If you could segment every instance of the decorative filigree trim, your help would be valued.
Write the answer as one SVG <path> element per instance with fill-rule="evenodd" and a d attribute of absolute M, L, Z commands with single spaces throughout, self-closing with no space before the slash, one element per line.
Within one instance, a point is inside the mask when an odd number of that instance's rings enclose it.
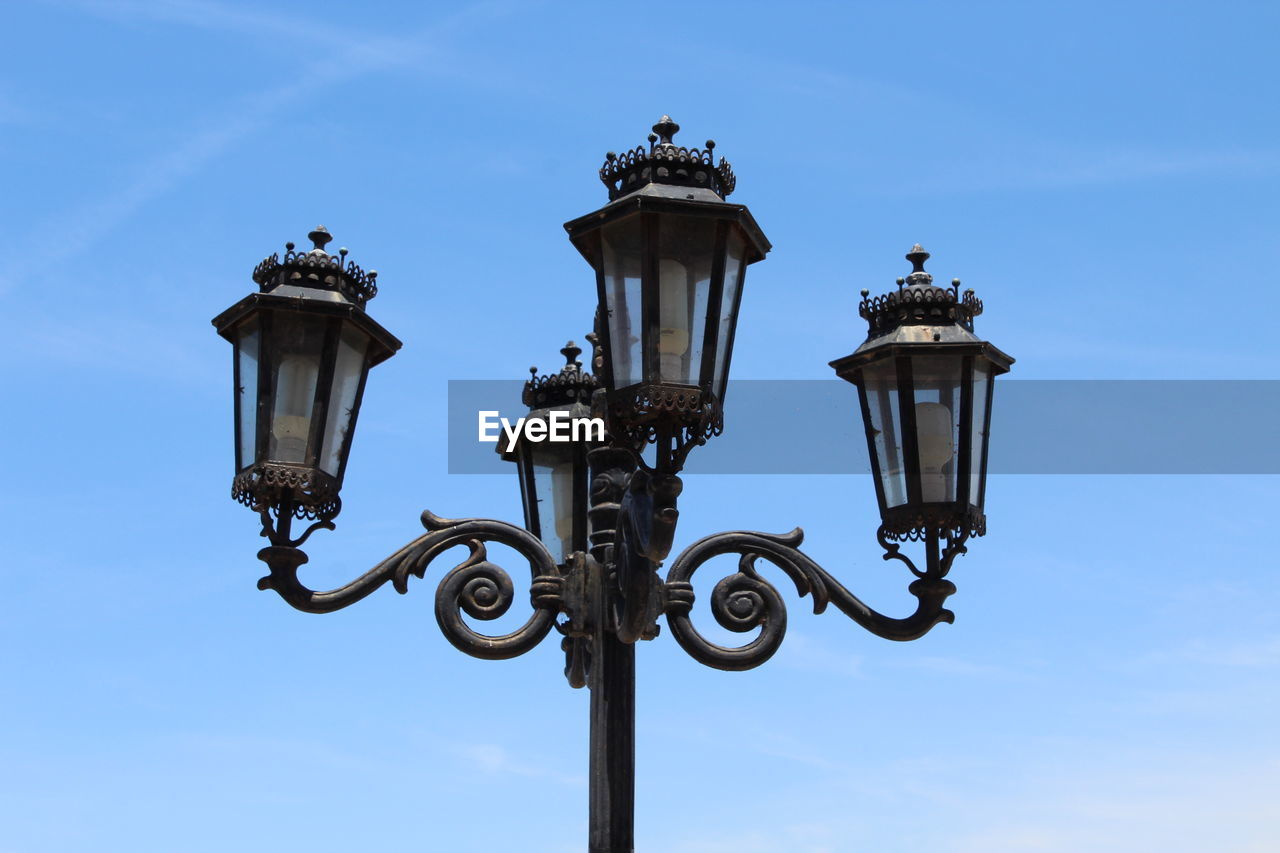
<path fill-rule="evenodd" d="M 644 420 L 673 419 L 681 423 L 692 423 L 701 420 L 704 412 L 711 409 L 718 420 L 720 413 L 719 401 L 709 392 L 699 387 L 670 385 L 659 383 L 644 383 L 609 392 L 610 411 L 629 420 Z"/>
<path fill-rule="evenodd" d="M 729 163 L 723 157 L 716 166 L 713 154 L 715 140 L 707 140 L 705 149 L 687 148 L 673 144 L 672 137 L 681 128 L 666 115 L 654 126 L 647 151 L 642 145 L 619 155 L 609 151 L 599 177 L 609 189 L 610 201 L 650 183 L 702 187 L 712 190 L 723 199 L 732 193 L 736 185 L 736 178 Z"/>
<path fill-rule="evenodd" d="M 566 365 L 557 373 L 538 377 L 536 367 L 530 367 L 531 377 L 525 384 L 522 395 L 522 402 L 530 408 L 546 408 L 577 403 L 590 406 L 593 393 L 599 384 L 595 375 L 582 371 L 582 364 L 576 360 L 583 350 L 570 340 L 560 351 L 566 358 Z"/>
<path fill-rule="evenodd" d="M 923 264 L 930 255 L 916 243 L 906 257 L 913 262 L 913 270 L 907 277 L 896 279 L 899 290 L 871 298 L 868 290 L 861 291 L 862 299 L 859 305 L 859 315 L 868 321 L 870 337 L 876 337 L 905 324 L 957 324 L 972 332 L 974 318 L 983 312 L 983 304 L 970 288 L 960 294 L 960 279 L 953 279 L 950 288 L 932 286 L 933 276 L 924 271 Z"/>
<path fill-rule="evenodd" d="M 946 538 L 977 537 L 985 535 L 986 529 L 985 513 L 970 506 L 963 510 L 956 509 L 954 503 L 935 506 L 927 506 L 919 510 L 908 507 L 896 507 L 882 512 L 882 531 L 889 541 L 921 541 L 931 534 Z"/>
<path fill-rule="evenodd" d="M 610 433 L 637 451 L 668 434 L 675 440 L 675 447 L 672 462 L 678 472 L 690 450 L 723 432 L 723 410 L 717 397 L 701 388 L 648 383 L 608 392 Z"/>
<path fill-rule="evenodd" d="M 291 505 L 291 513 L 298 519 L 329 521 L 340 512 L 339 482 L 327 473 L 313 468 L 296 467 L 267 462 L 238 473 L 233 480 L 232 496 L 237 502 L 259 511 L 269 508 L 279 511 L 286 499 Z"/>
<path fill-rule="evenodd" d="M 938 325 L 956 323 L 969 330 L 973 331 L 973 318 L 982 313 L 983 305 L 971 289 L 959 293 L 959 279 L 949 288 L 925 286 L 906 287 L 877 297 L 868 297 L 869 291 L 863 291 L 863 298 L 859 305 L 859 315 L 868 321 L 870 334 L 874 337 L 906 324 L 921 324 L 930 323 Z"/>
<path fill-rule="evenodd" d="M 323 226 L 319 226 L 307 236 L 313 241 L 314 249 L 304 252 L 295 251 L 295 243 L 285 243 L 286 251 L 282 259 L 276 252 L 258 264 L 253 273 L 253 279 L 259 286 L 263 293 L 283 284 L 337 290 L 348 299 L 362 306 L 377 294 L 377 270 L 365 271 L 353 262 L 346 262 L 348 250 L 342 247 L 336 257 L 327 253 L 323 248 L 333 238 Z"/>

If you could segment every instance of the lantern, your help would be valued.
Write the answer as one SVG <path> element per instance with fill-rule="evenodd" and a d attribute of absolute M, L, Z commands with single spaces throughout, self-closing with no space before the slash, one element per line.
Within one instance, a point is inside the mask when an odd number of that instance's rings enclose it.
<path fill-rule="evenodd" d="M 771 246 L 746 207 L 724 201 L 736 186 L 733 171 L 723 158 L 715 166 L 711 140 L 704 151 L 675 146 L 671 139 L 680 127 L 666 115 L 653 127 L 648 150 L 642 146 L 618 156 L 610 152 L 599 175 L 609 189 L 610 202 L 599 210 L 565 224 L 571 241 L 596 271 L 604 362 L 602 380 L 608 391 L 609 415 L 628 433 L 651 439 L 683 429 L 706 435 L 718 434 L 746 266 L 764 258 Z"/>
<path fill-rule="evenodd" d="M 565 564 L 573 551 L 587 551 L 588 469 L 587 454 L 590 449 L 603 443 L 603 428 L 593 432 L 590 424 L 592 395 L 597 386 L 596 377 L 584 371 L 577 357 L 583 351 L 571 341 L 560 351 L 567 361 L 559 373 L 538 377 L 536 368 L 531 369 L 532 377 L 525 383 L 522 400 L 530 410 L 514 447 L 509 447 L 506 435 L 500 436 L 497 450 L 503 459 L 517 463 L 526 528 L 540 539 L 560 564 Z M 533 423 L 542 424 L 529 430 Z"/>
<path fill-rule="evenodd" d="M 308 235 L 315 248 L 297 253 L 289 242 L 282 260 L 276 253 L 259 264 L 252 274 L 261 291 L 248 296 L 212 320 L 219 334 L 234 345 L 235 472 L 232 493 L 235 500 L 257 509 L 271 508 L 284 515 L 330 520 L 341 508 L 338 497 L 369 367 L 391 357 L 402 344 L 364 312 L 365 303 L 376 294 L 376 273 L 346 262 L 346 248 L 333 257 L 323 248 L 333 238 L 322 225 Z"/>
<path fill-rule="evenodd" d="M 906 278 L 898 278 L 898 290 L 872 299 L 864 289 L 859 314 L 869 322 L 869 337 L 854 353 L 831 363 L 839 376 L 857 385 L 884 532 L 891 539 L 916 539 L 929 535 L 982 535 L 985 531 L 984 497 L 994 376 L 1007 372 L 1014 359 L 974 334 L 973 319 L 983 308 L 971 289 L 960 293 L 958 278 L 950 288 L 935 287 L 923 264 L 931 256 L 917 243 L 906 256 L 914 268 Z"/>

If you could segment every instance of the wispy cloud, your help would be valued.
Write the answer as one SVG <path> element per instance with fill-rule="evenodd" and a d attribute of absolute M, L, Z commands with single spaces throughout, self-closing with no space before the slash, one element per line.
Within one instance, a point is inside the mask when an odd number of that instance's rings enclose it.
<path fill-rule="evenodd" d="M 85 201 L 37 227 L 36 232 L 26 240 L 27 251 L 6 279 L 0 279 L 1 293 L 40 269 L 79 255 L 149 202 L 173 188 L 185 178 L 199 170 L 238 142 L 264 126 L 274 115 L 275 110 L 291 100 L 304 96 L 313 86 L 341 75 L 336 69 L 314 71 L 294 82 L 245 98 L 229 113 L 166 153 L 162 154 L 135 171 L 135 178 L 127 185 L 102 197 Z"/>
<path fill-rule="evenodd" d="M 1194 663 L 1216 668 L 1270 669 L 1280 666 L 1280 636 L 1273 635 L 1248 639 L 1193 639 L 1175 646 L 1150 652 L 1137 659 L 1134 663 L 1139 666 L 1174 663 L 1179 664 Z"/>
<path fill-rule="evenodd" d="M 1266 149 L 1217 151 L 1119 150 L 1065 150 L 1035 142 L 1021 148 L 1017 156 L 985 160 L 981 157 L 969 160 L 969 169 L 950 172 L 950 176 L 931 175 L 929 186 L 935 191 L 969 192 L 974 191 L 1043 190 L 1080 188 L 1175 177 L 1232 174 L 1247 176 L 1280 174 L 1280 152 Z"/>
<path fill-rule="evenodd" d="M 512 755 L 507 749 L 497 744 L 485 743 L 455 744 L 450 751 L 476 769 L 488 774 L 503 776 L 516 776 L 549 780 L 565 786 L 579 787 L 585 784 L 585 779 L 580 776 L 559 773 L 555 770 L 543 767 Z"/>
<path fill-rule="evenodd" d="M 1228 175 L 1251 176 L 1280 174 L 1280 149 L 1273 147 L 1240 147 L 1193 149 L 1169 147 L 1124 147 L 1090 144 L 1070 145 L 1032 127 L 1018 115 L 985 109 L 980 101 L 943 97 L 926 87 L 902 85 L 886 75 L 852 74 L 807 62 L 796 62 L 729 47 L 699 50 L 704 61 L 722 63 L 752 77 L 756 86 L 775 93 L 784 104 L 809 100 L 841 104 L 834 116 L 854 106 L 877 126 L 911 125 L 928 115 L 930 125 L 947 129 L 947 153 L 918 164 L 913 176 L 905 186 L 901 176 L 893 175 L 892 192 L 965 193 L 970 192 L 1062 190 L 1202 175 Z M 865 168 L 860 159 L 834 159 L 832 165 L 836 171 Z M 797 149 L 796 157 L 810 156 L 806 149 Z"/>
<path fill-rule="evenodd" d="M 941 674 L 967 677 L 994 678 L 1005 679 L 1019 675 L 1005 667 L 956 658 L 937 656 L 910 657 L 901 661 L 901 666 L 920 669 Z"/>
<path fill-rule="evenodd" d="M 180 382 L 192 387 L 217 388 L 225 379 L 225 373 L 215 370 L 200 352 L 203 341 L 192 341 L 186 326 L 176 326 L 122 312 L 110 316 L 98 315 L 92 324 L 57 318 L 38 318 L 15 329 L 13 334 L 18 360 L 29 357 L 33 363 L 55 364 L 77 368 L 105 369 L 137 376 Z"/>
<path fill-rule="evenodd" d="M 71 7 L 84 12 L 123 22 L 153 22 L 189 26 L 207 30 L 228 31 L 266 39 L 304 42 L 316 47 L 328 47 L 345 50 L 353 45 L 371 48 L 382 42 L 394 50 L 398 40 L 367 35 L 350 26 L 333 27 L 308 15 L 281 15 L 250 6 L 238 6 L 204 0 L 44 0 L 47 5 Z"/>
<path fill-rule="evenodd" d="M 831 675 L 857 677 L 863 674 L 863 657 L 841 650 L 837 650 L 816 640 L 810 636 L 789 630 L 785 641 L 777 656 L 777 663 L 782 667 L 801 671 L 818 672 Z"/>
<path fill-rule="evenodd" d="M 647 840 L 646 846 L 681 853 L 737 853 L 783 849 L 797 853 L 831 853 L 855 850 L 936 850 L 951 853 L 1126 853 L 1158 850 L 1167 853 L 1202 853 L 1207 850 L 1247 853 L 1273 849 L 1280 818 L 1273 804 L 1280 779 L 1280 763 L 1273 755 L 1241 760 L 1162 748 L 1158 754 L 1125 751 L 1100 743 L 1075 743 L 1011 763 L 997 759 L 983 764 L 939 762 L 922 766 L 909 762 L 841 767 L 841 774 L 828 774 L 766 797 L 735 794 L 740 812 L 730 812 L 730 802 L 719 802 L 709 818 L 666 826 Z M 731 821 L 733 813 L 750 816 L 748 821 Z M 707 825 L 713 820 L 726 822 L 722 828 Z"/>
<path fill-rule="evenodd" d="M 329 85 L 388 68 L 411 66 L 418 68 L 442 47 L 448 33 L 501 7 L 490 4 L 478 4 L 461 9 L 415 35 L 399 38 L 362 36 L 288 18 L 197 0 L 169 0 L 159 3 L 144 3 L 131 0 L 105 0 L 73 4 L 89 11 L 241 31 L 269 33 L 278 32 L 330 49 L 321 61 L 309 63 L 294 80 L 237 98 L 226 110 L 209 118 L 187 139 L 134 169 L 134 178 L 119 189 L 81 203 L 40 224 L 23 241 L 27 251 L 0 279 L 0 294 L 44 269 L 83 253 L 150 202 L 168 192 L 243 141 L 279 120 L 281 116 L 320 96 Z"/>
<path fill-rule="evenodd" d="M 1280 779 L 1280 763 L 1272 759 L 1230 767 L 1227 761 L 1206 762 L 1186 755 L 1182 766 L 1161 760 L 1144 769 L 1120 766 L 1117 757 L 1101 757 L 1095 772 L 1079 772 L 1043 779 L 1023 786 L 1000 804 L 988 800 L 968 829 L 955 835 L 952 849 L 958 853 L 1014 853 L 1033 850 L 1060 853 L 1148 850 L 1175 851 L 1259 851 L 1270 849 L 1278 829 L 1273 797 Z"/>
<path fill-rule="evenodd" d="M 786 850 L 792 853 L 837 853 L 851 848 L 821 844 L 805 843 L 804 835 L 812 835 L 813 828 L 801 832 L 799 827 L 792 826 L 779 829 L 772 828 L 768 831 L 755 830 L 737 831 L 715 831 L 692 835 L 684 839 L 664 844 L 659 848 L 672 853 L 774 853 L 779 850 Z M 850 839 L 845 839 L 842 843 L 847 845 Z"/>

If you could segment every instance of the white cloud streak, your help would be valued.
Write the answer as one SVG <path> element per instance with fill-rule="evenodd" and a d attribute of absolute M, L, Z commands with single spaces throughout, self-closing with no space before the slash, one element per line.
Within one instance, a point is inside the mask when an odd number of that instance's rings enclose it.
<path fill-rule="evenodd" d="M 514 776 L 549 780 L 569 787 L 580 787 L 585 784 L 585 779 L 579 776 L 563 774 L 516 757 L 500 745 L 488 743 L 455 744 L 451 751 L 470 766 L 487 774 L 509 777 Z"/>
<path fill-rule="evenodd" d="M 72 4 L 78 9 L 114 17 L 160 21 L 265 36 L 280 35 L 302 41 L 313 47 L 329 49 L 322 62 L 312 62 L 294 80 L 238 98 L 229 108 L 203 123 L 203 128 L 183 142 L 136 168 L 134 181 L 102 197 L 87 200 L 41 224 L 22 243 L 28 249 L 0 281 L 1 294 L 45 269 L 84 253 L 147 204 L 171 190 L 246 139 L 268 127 L 282 115 L 319 96 L 329 85 L 365 74 L 398 67 L 423 68 L 423 62 L 437 52 L 449 32 L 500 7 L 485 3 L 467 7 L 414 35 L 402 38 L 363 36 L 307 22 L 201 0 L 168 0 L 156 3 L 131 0 L 102 0 Z"/>
<path fill-rule="evenodd" d="M 812 783 L 797 784 L 764 797 L 758 791 L 739 792 L 735 798 L 740 819 L 716 829 L 711 823 L 730 820 L 724 803 L 695 825 L 683 821 L 641 840 L 646 847 L 680 853 L 759 853 L 781 849 L 796 853 L 844 853 L 856 850 L 898 851 L 929 850 L 944 853 L 1122 853 L 1157 851 L 1164 853 L 1256 853 L 1272 849 L 1280 828 L 1280 813 L 1273 805 L 1280 786 L 1280 760 L 1273 756 L 1241 757 L 1207 756 L 1167 748 L 1158 754 L 1133 753 L 1099 744 L 1076 743 L 1032 757 L 1025 764 L 1008 764 L 994 758 L 985 764 L 917 763 L 844 769 L 841 775 L 826 773 Z"/>
<path fill-rule="evenodd" d="M 1280 148 L 1236 147 L 1212 149 L 1127 148 L 1090 145 L 1065 145 L 1045 132 L 1033 132 L 1016 115 L 984 112 L 974 103 L 939 97 L 928 90 L 896 83 L 889 78 L 832 71 L 817 65 L 780 60 L 725 47 L 702 52 L 703 59 L 727 64 L 753 76 L 761 89 L 774 91 L 785 103 L 802 100 L 841 104 L 837 114 L 853 105 L 881 125 L 914 124 L 927 115 L 931 126 L 946 128 L 948 154 L 939 153 L 906 185 L 895 177 L 891 190 L 948 193 L 1066 190 L 1202 175 L 1273 176 L 1280 173 Z M 835 160 L 836 171 L 862 168 L 859 160 Z"/>

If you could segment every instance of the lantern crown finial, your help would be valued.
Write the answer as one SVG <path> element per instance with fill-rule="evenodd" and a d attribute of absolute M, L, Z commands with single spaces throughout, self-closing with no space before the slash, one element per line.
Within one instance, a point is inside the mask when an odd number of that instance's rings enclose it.
<path fill-rule="evenodd" d="M 365 271 L 353 262 L 347 261 L 348 249 L 340 248 L 337 255 L 330 255 L 325 248 L 334 238 L 325 226 L 319 225 L 307 235 L 315 248 L 299 252 L 291 241 L 286 243 L 283 257 L 275 253 L 263 260 L 253 271 L 253 279 L 264 294 L 284 285 L 311 290 L 334 292 L 361 308 L 377 294 L 377 270 Z"/>
<path fill-rule="evenodd" d="M 565 369 L 572 367 L 580 368 L 581 364 L 577 361 L 577 357 L 582 353 L 582 349 L 577 346 L 575 342 L 571 340 L 560 350 L 561 354 L 565 357 L 566 361 Z"/>
<path fill-rule="evenodd" d="M 907 277 L 907 282 L 912 286 L 932 284 L 932 276 L 924 271 L 924 263 L 931 257 L 930 253 L 924 250 L 920 243 L 915 243 L 905 257 L 913 266 L 912 272 Z"/>
<path fill-rule="evenodd" d="M 652 131 L 657 134 L 659 144 L 666 145 L 673 145 L 672 138 L 680 129 L 679 124 L 673 121 L 670 116 L 664 114 L 658 122 L 652 127 Z"/>
<path fill-rule="evenodd" d="M 869 322 L 869 339 L 878 337 L 905 325 L 931 325 L 936 326 L 957 325 L 972 333 L 974 317 L 982 313 L 983 305 L 971 289 L 959 292 L 960 280 L 955 278 L 950 287 L 933 286 L 933 276 L 924 270 L 924 263 L 931 255 L 917 242 L 905 256 L 912 264 L 913 269 L 906 277 L 895 279 L 899 289 L 880 296 L 872 297 L 863 289 L 858 313 Z"/>
<path fill-rule="evenodd" d="M 323 252 L 327 244 L 334 238 L 323 225 L 319 225 L 306 236 L 312 241 L 314 247 L 313 251 L 318 251 Z"/>
<path fill-rule="evenodd" d="M 704 149 L 680 147 L 671 140 L 681 127 L 668 115 L 664 115 L 653 127 L 648 137 L 649 145 L 647 149 L 643 146 L 618 154 L 609 151 L 599 177 L 609 189 L 610 200 L 614 200 L 650 184 L 662 184 L 707 189 L 724 199 L 734 191 L 736 180 L 730 164 L 722 157 L 716 165 L 713 154 L 715 146 L 714 140 L 708 140 Z"/>
<path fill-rule="evenodd" d="M 589 407 L 593 393 L 598 386 L 598 379 L 591 373 L 583 370 L 583 365 L 577 359 L 583 350 L 570 340 L 560 351 L 566 361 L 560 372 L 538 377 L 536 367 L 531 368 L 531 378 L 526 381 L 522 396 L 523 403 L 533 409 L 580 403 Z"/>

